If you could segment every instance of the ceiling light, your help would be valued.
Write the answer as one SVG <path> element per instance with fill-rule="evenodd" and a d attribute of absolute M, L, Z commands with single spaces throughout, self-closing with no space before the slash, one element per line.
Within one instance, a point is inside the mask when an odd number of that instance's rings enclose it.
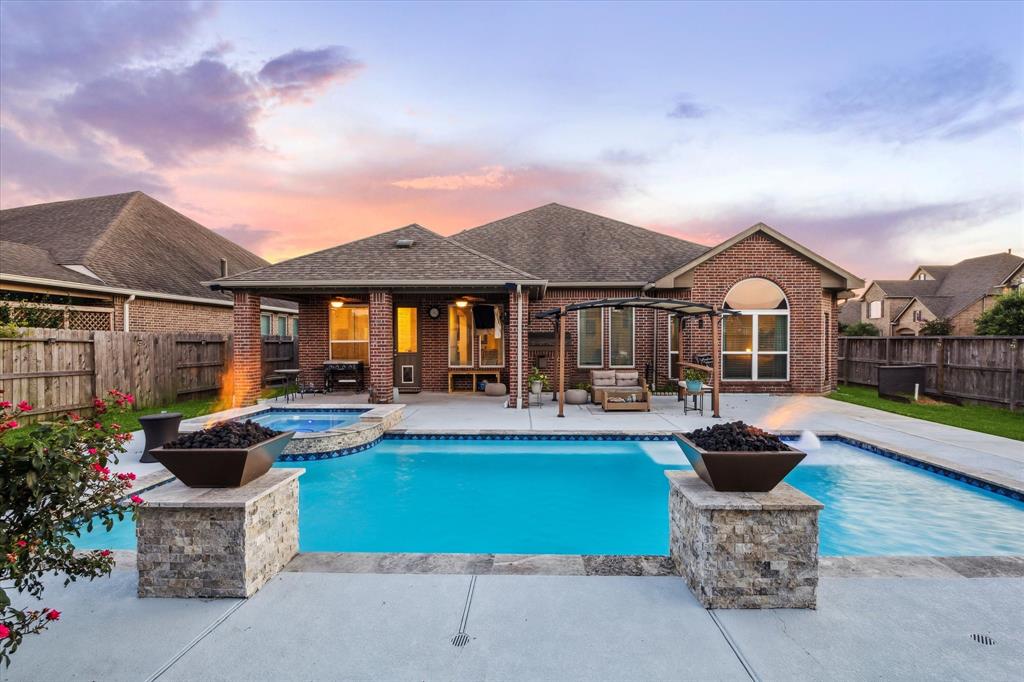
<path fill-rule="evenodd" d="M 460 300 L 456 300 L 455 303 L 456 307 L 460 308 L 464 308 L 468 305 L 468 301 L 461 299 Z"/>
<path fill-rule="evenodd" d="M 332 308 L 340 308 L 344 306 L 344 301 L 340 300 L 332 300 L 330 304 Z"/>

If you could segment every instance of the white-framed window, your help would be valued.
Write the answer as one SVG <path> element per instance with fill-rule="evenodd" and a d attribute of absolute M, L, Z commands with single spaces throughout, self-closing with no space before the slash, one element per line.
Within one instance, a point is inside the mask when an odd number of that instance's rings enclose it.
<path fill-rule="evenodd" d="M 291 323 L 292 332 L 292 336 L 296 338 L 298 337 L 299 319 L 296 315 L 295 317 L 292 317 Z"/>
<path fill-rule="evenodd" d="M 581 368 L 599 368 L 603 366 L 603 308 L 589 308 L 577 311 L 577 366 Z"/>
<path fill-rule="evenodd" d="M 272 316 L 268 314 L 261 314 L 260 319 L 260 330 L 261 336 L 267 336 L 271 335 Z"/>
<path fill-rule="evenodd" d="M 918 274 L 917 279 L 920 280 L 925 280 L 928 278 L 927 277 L 926 273 L 922 272 Z"/>
<path fill-rule="evenodd" d="M 287 316 L 283 315 L 277 315 L 277 336 L 288 336 L 288 320 Z"/>
<path fill-rule="evenodd" d="M 922 311 L 918 310 L 914 310 L 912 313 L 912 317 L 913 321 L 918 322 L 923 321 L 923 316 Z"/>
<path fill-rule="evenodd" d="M 330 306 L 330 360 L 339 360 L 360 361 L 367 365 L 369 364 L 369 310 L 367 305 L 352 305 L 347 304 L 338 307 Z"/>
<path fill-rule="evenodd" d="M 779 287 L 769 280 L 761 278 L 751 278 L 735 284 L 725 299 L 725 307 L 738 311 L 737 315 L 724 316 L 722 322 L 722 375 L 724 380 L 737 381 L 788 381 L 789 335 L 789 309 L 785 295 Z"/>
<path fill-rule="evenodd" d="M 455 368 L 460 367 L 473 367 L 473 323 L 471 310 L 469 306 L 460 307 L 456 305 L 448 305 L 448 312 L 449 325 L 448 334 L 449 367 Z"/>
<path fill-rule="evenodd" d="M 876 300 L 874 301 L 870 301 L 868 305 L 868 319 L 880 319 L 882 316 L 882 300 Z"/>
<path fill-rule="evenodd" d="M 609 367 L 633 367 L 635 355 L 635 308 L 616 309 L 609 309 Z"/>
<path fill-rule="evenodd" d="M 491 329 L 478 329 L 479 363 L 480 368 L 500 368 L 505 366 L 505 351 L 504 330 L 501 325 L 503 310 L 502 306 L 494 305 L 495 328 Z"/>

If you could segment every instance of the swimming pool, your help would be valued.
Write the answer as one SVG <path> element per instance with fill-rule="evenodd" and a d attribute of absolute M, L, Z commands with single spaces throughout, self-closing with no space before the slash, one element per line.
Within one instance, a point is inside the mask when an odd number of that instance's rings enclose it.
<path fill-rule="evenodd" d="M 300 483 L 300 549 L 306 551 L 604 554 L 666 554 L 668 550 L 667 483 L 664 470 L 690 468 L 674 441 L 596 440 L 473 440 L 386 438 L 368 450 L 337 459 L 277 465 L 306 468 Z M 1024 503 L 835 441 L 823 441 L 785 480 L 825 504 L 820 520 L 821 555 L 979 555 L 1024 554 Z M 85 547 L 127 549 L 135 547 L 133 524 L 121 522 L 110 534 L 95 532 L 82 543 Z"/>
<path fill-rule="evenodd" d="M 359 409 L 342 409 L 320 410 L 304 409 L 270 408 L 270 409 L 238 418 L 241 420 L 250 420 L 268 428 L 280 431 L 295 431 L 299 433 L 308 433 L 325 431 L 344 427 L 358 422 L 361 415 L 368 411 Z"/>

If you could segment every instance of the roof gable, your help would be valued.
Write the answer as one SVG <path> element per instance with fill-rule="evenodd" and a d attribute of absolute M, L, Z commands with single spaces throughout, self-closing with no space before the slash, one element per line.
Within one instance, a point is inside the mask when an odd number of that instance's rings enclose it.
<path fill-rule="evenodd" d="M 643 284 L 653 281 L 666 271 L 689 261 L 707 251 L 708 247 L 582 210 L 553 203 L 456 233 L 452 239 L 554 283 Z"/>
<path fill-rule="evenodd" d="M 864 281 L 856 276 L 767 225 L 763 223 L 757 223 L 727 240 L 711 248 L 681 267 L 666 273 L 656 280 L 656 285 L 660 288 L 671 288 L 676 286 L 676 279 L 690 272 L 699 265 L 754 234 L 760 232 L 788 247 L 814 263 L 835 279 L 838 286 L 844 289 L 856 289 L 864 286 Z"/>
<path fill-rule="evenodd" d="M 256 283 L 275 285 L 291 284 L 309 286 L 338 284 L 357 285 L 374 284 L 405 285 L 476 283 L 501 284 L 511 282 L 542 284 L 540 278 L 504 263 L 416 224 L 403 227 L 215 281 L 224 287 Z M 412 240 L 410 246 L 397 246 L 398 240 Z"/>

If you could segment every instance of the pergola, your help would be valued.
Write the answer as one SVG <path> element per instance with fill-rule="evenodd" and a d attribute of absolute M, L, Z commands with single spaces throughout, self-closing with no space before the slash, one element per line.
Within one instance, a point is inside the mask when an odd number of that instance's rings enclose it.
<path fill-rule="evenodd" d="M 565 329 L 562 319 L 567 313 L 592 308 L 648 308 L 670 312 L 676 328 L 676 333 L 678 356 L 678 377 L 680 381 L 684 375 L 683 368 L 694 368 L 711 374 L 712 400 L 713 417 L 719 417 L 719 386 L 720 368 L 719 327 L 714 318 L 735 314 L 733 310 L 716 308 L 713 306 L 684 300 L 663 298 L 633 297 L 600 299 L 566 305 L 536 313 L 535 318 L 553 320 L 557 326 L 559 340 L 558 349 L 558 383 L 559 405 L 558 417 L 564 417 L 565 365 Z M 685 317 L 706 316 L 712 319 L 711 327 L 712 343 L 712 367 L 684 361 L 682 325 Z"/>

